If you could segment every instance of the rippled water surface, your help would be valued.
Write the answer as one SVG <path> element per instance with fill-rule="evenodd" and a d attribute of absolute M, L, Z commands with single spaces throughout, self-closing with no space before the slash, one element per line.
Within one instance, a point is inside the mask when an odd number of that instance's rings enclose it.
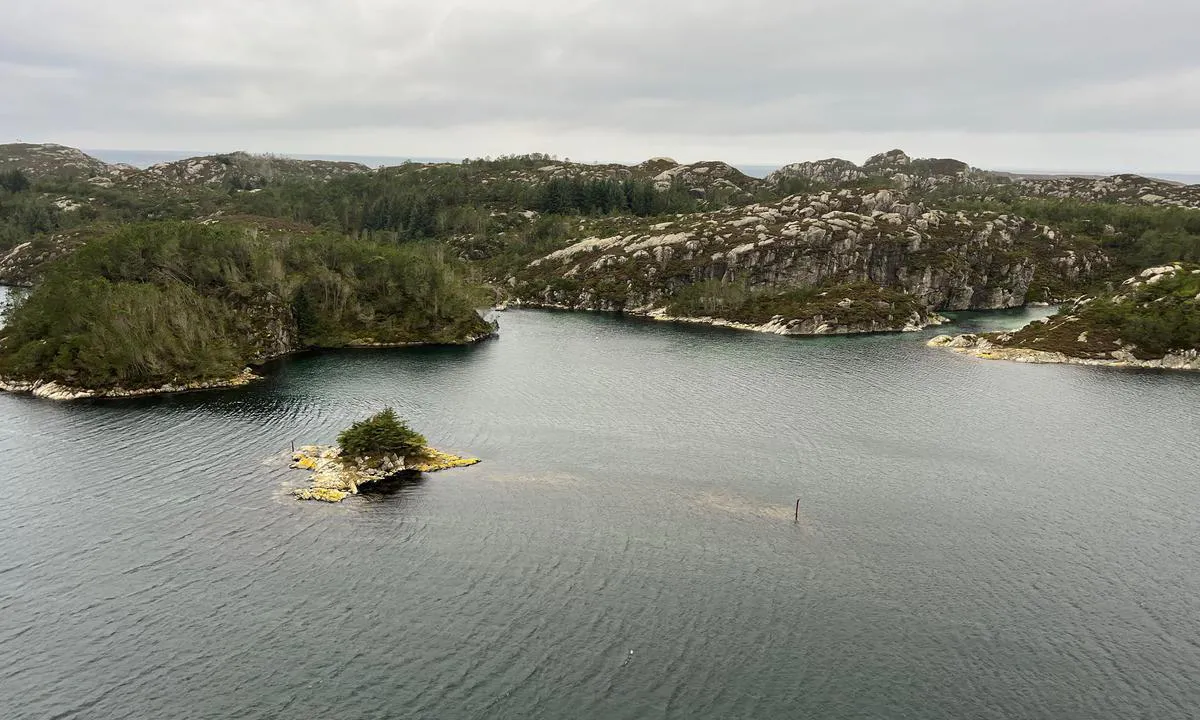
<path fill-rule="evenodd" d="M 501 317 L 503 337 L 473 348 L 331 353 L 293 358 L 274 367 L 268 381 L 250 389 L 125 402 L 59 404 L 0 395 L 3 518 L 0 522 L 0 716 L 8 718 L 774 718 L 1186 718 L 1200 709 L 1200 427 L 1196 415 L 1200 376 L 986 362 L 926 348 L 918 336 L 800 340 L 580 314 L 510 312 Z M 440 447 L 479 455 L 485 462 L 331 505 L 297 502 L 286 496 L 305 476 L 286 467 L 289 442 L 329 442 L 349 421 L 391 404 Z"/>

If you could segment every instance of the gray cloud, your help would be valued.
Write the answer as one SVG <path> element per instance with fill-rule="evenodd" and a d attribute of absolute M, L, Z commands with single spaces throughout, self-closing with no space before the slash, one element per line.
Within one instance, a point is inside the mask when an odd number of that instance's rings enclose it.
<path fill-rule="evenodd" d="M 773 142 L 784 162 L 800 147 L 848 148 L 845 137 L 914 139 L 927 147 L 948 136 L 973 137 L 986 159 L 990 144 L 1051 149 L 1041 166 L 1065 166 L 1088 158 L 1089 141 L 1105 162 L 1122 162 L 1121 147 L 1151 147 L 1148 159 L 1178 157 L 1199 168 L 1200 158 L 1165 143 L 1200 136 L 1200 56 L 1191 48 L 1200 6 L 1191 0 L 1154 0 L 1137 7 L 1113 0 L 843 0 L 833 3 L 781 0 L 444 0 L 440 3 L 374 0 L 213 0 L 177 8 L 154 0 L 18 0 L 0 30 L 0 136 L 87 140 L 93 145 L 129 145 L 140 137 L 184 148 L 230 140 L 239 145 L 287 142 L 278 150 L 429 154 L 427 145 L 455 155 L 532 149 L 624 155 L 642 150 L 650 140 L 670 148 L 726 150 L 764 161 Z"/>

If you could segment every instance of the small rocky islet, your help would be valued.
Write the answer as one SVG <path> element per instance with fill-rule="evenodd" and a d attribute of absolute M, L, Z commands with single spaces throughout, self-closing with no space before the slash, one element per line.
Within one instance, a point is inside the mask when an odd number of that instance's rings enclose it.
<path fill-rule="evenodd" d="M 297 448 L 292 457 L 291 468 L 310 471 L 309 487 L 292 490 L 292 495 L 298 499 L 338 503 L 359 492 L 359 488 L 365 485 L 398 476 L 403 473 L 430 473 L 455 468 L 472 466 L 480 462 L 478 458 L 463 457 L 426 447 L 407 457 L 396 454 L 386 454 L 372 459 L 353 459 L 342 456 L 341 447 L 330 445 L 311 445 Z"/>
<path fill-rule="evenodd" d="M 479 459 L 459 456 L 429 447 L 424 436 L 413 430 L 389 407 L 367 418 L 356 422 L 339 434 L 337 445 L 314 445 L 304 446 L 293 452 L 291 468 L 310 471 L 309 487 L 293 490 L 292 495 L 299 499 L 338 503 L 359 492 L 361 486 L 398 476 L 404 473 L 425 473 L 479 464 Z"/>

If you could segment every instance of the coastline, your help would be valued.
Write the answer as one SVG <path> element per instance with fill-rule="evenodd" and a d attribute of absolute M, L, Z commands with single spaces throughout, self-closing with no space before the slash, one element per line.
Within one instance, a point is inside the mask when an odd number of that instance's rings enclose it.
<path fill-rule="evenodd" d="M 165 384 L 157 387 L 128 389 L 119 387 L 108 389 L 94 389 L 75 387 L 52 381 L 40 380 L 28 381 L 5 378 L 0 378 L 0 391 L 18 394 L 28 394 L 40 398 L 59 401 L 66 401 L 82 399 L 116 399 L 176 394 L 206 390 L 242 387 L 265 378 L 253 372 L 250 368 L 245 368 L 242 372 L 229 378 L 178 384 Z"/>
<path fill-rule="evenodd" d="M 819 316 L 815 318 L 796 319 L 777 316 L 767 323 L 757 325 L 710 316 L 694 317 L 668 315 L 666 308 L 613 311 L 600 309 L 572 307 L 560 304 L 531 302 L 514 299 L 509 306 L 521 308 L 577 312 L 613 312 L 630 317 L 670 323 L 704 325 L 758 333 L 798 337 L 821 337 L 918 332 L 927 328 L 950 323 L 950 319 L 931 310 L 924 321 L 915 313 L 909 316 L 904 326 L 884 326 L 844 325 L 825 323 Z"/>
<path fill-rule="evenodd" d="M 352 341 L 343 346 L 311 348 L 308 350 L 369 349 L 406 348 L 419 347 L 432 347 L 437 346 L 452 347 L 472 345 L 498 336 L 498 328 L 494 327 L 487 332 L 468 336 L 457 341 L 443 342 L 416 341 L 387 343 L 376 342 L 368 338 L 360 339 Z"/>
<path fill-rule="evenodd" d="M 16 394 L 28 394 L 38 398 L 59 401 L 68 401 L 86 399 L 107 400 L 158 396 L 243 387 L 266 378 L 247 366 L 238 374 L 228 378 L 182 383 L 169 383 L 155 387 L 94 389 L 67 385 L 56 381 L 38 380 L 28 380 L 0 377 L 0 391 Z M 489 333 L 469 336 L 458 342 L 418 342 L 387 344 L 354 344 L 338 347 L 300 348 L 278 355 L 265 358 L 255 363 L 256 367 L 297 354 L 316 351 L 346 349 L 373 349 L 433 346 L 448 346 L 452 347 L 472 345 L 497 336 L 499 332 L 494 329 Z"/>
<path fill-rule="evenodd" d="M 417 455 L 410 457 L 388 455 L 368 461 L 358 460 L 353 462 L 341 460 L 341 450 L 336 446 L 308 445 L 295 449 L 290 468 L 310 471 L 309 486 L 292 490 L 291 495 L 299 500 L 339 503 L 352 495 L 357 495 L 360 487 L 408 472 L 427 473 L 479 464 L 480 459 L 455 455 L 426 446 Z"/>
<path fill-rule="evenodd" d="M 924 321 L 915 313 L 909 316 L 904 326 L 854 325 L 827 324 L 820 318 L 790 319 L 779 315 L 766 323 L 757 325 L 708 316 L 700 317 L 667 316 L 665 308 L 637 315 L 657 321 L 684 324 L 696 324 L 728 328 L 744 331 L 798 337 L 818 337 L 919 332 L 929 327 L 938 326 L 948 323 L 949 319 L 931 311 Z"/>
<path fill-rule="evenodd" d="M 1160 359 L 1140 360 L 1127 351 L 1116 351 L 1113 358 L 1086 358 L 1067 355 L 1060 352 L 1044 351 L 1026 348 L 998 346 L 983 337 L 967 334 L 954 336 L 940 335 L 927 342 L 928 347 L 940 348 L 986 360 L 1001 360 L 1029 364 L 1065 364 L 1098 367 L 1194 371 L 1200 371 L 1200 352 L 1194 350 L 1179 354 L 1169 354 Z"/>

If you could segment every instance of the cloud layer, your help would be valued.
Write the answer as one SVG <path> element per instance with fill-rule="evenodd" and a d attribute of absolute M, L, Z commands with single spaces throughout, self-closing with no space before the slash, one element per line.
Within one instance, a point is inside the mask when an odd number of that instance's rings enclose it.
<path fill-rule="evenodd" d="M 838 153 L 858 157 L 897 144 L 921 154 L 960 156 L 976 164 L 1054 168 L 1200 169 L 1200 58 L 1191 39 L 1200 23 L 1200 2 L 1159 0 L 1138 6 L 1112 0 L 840 0 L 836 3 L 789 0 L 399 0 L 213 0 L 203 3 L 165 3 L 160 0 L 14 0 L 0 29 L 0 139 L 54 140 L 93 147 L 250 149 L 304 152 L 461 156 L 539 150 L 588 159 L 634 159 L 654 153 L 748 162 L 784 162 Z"/>

